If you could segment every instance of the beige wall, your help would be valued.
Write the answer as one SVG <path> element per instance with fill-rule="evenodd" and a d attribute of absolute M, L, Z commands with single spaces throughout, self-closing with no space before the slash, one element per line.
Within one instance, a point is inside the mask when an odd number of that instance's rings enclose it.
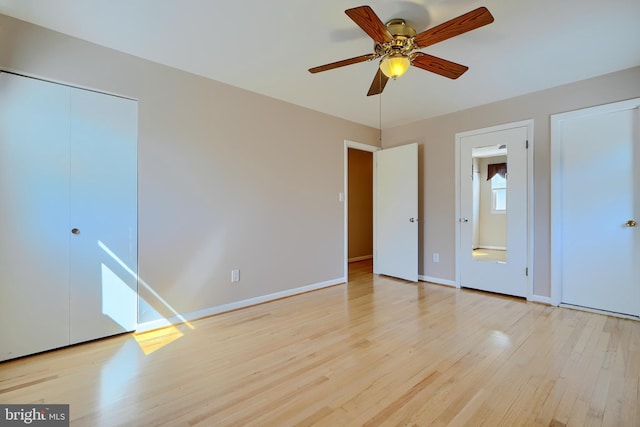
<path fill-rule="evenodd" d="M 378 144 L 379 131 L 127 55 L 0 15 L 0 67 L 53 80 L 139 99 L 139 276 L 179 313 L 186 313 L 342 278 L 344 262 L 343 207 L 337 196 L 343 189 L 343 152 L 345 139 L 367 143 Z M 173 314 L 142 288 L 140 294 L 165 316 Z M 150 311 L 141 313 L 140 322 L 156 321 L 157 315 Z M 231 269 L 240 269 L 240 283 L 230 284 Z"/>
<path fill-rule="evenodd" d="M 420 143 L 421 191 L 420 206 L 424 223 L 421 229 L 420 264 L 420 274 L 453 281 L 455 277 L 455 178 L 454 174 L 455 144 L 455 133 L 528 119 L 534 119 L 534 218 L 533 222 L 535 238 L 534 294 L 548 297 L 550 292 L 549 250 L 550 246 L 550 115 L 563 112 L 640 96 L 640 66 L 630 69 L 551 89 L 513 98 L 383 131 L 382 144 L 384 148 L 415 142 Z M 440 253 L 440 263 L 433 263 L 430 256 L 434 252 Z"/>
<path fill-rule="evenodd" d="M 365 151 L 349 148 L 348 153 L 348 259 L 367 257 L 373 255 L 373 153 Z"/>

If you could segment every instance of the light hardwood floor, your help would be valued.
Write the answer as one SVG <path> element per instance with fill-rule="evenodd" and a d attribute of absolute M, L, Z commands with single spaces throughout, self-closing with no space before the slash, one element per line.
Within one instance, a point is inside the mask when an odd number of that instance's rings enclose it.
<path fill-rule="evenodd" d="M 398 426 L 403 425 L 466 426 L 639 426 L 640 322 L 530 303 L 524 300 L 424 283 L 415 284 L 371 274 L 371 261 L 353 264 L 349 283 L 212 317 L 152 334 L 125 335 L 0 364 L 0 403 L 70 403 L 72 426 L 309 426 Z"/>

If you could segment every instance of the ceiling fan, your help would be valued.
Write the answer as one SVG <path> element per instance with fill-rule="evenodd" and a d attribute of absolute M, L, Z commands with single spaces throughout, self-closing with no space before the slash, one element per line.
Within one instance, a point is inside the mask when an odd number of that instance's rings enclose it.
<path fill-rule="evenodd" d="M 491 23 L 495 20 L 486 7 L 481 7 L 417 34 L 413 28 L 407 25 L 403 19 L 393 19 L 384 24 L 371 8 L 367 5 L 348 9 L 345 12 L 358 26 L 374 40 L 374 52 L 356 57 L 335 62 L 309 69 L 312 74 L 366 61 L 370 61 L 381 58 L 379 67 L 367 95 L 381 94 L 390 77 L 394 79 L 404 74 L 410 65 L 453 79 L 459 78 L 469 67 L 418 51 L 423 48 L 459 35 Z"/>

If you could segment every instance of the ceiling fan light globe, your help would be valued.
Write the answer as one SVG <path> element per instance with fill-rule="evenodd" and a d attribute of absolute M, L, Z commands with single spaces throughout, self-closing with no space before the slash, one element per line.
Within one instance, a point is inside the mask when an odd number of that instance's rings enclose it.
<path fill-rule="evenodd" d="M 385 57 L 381 60 L 379 68 L 387 77 L 395 79 L 405 74 L 411 64 L 409 58 L 403 55 L 390 55 Z"/>

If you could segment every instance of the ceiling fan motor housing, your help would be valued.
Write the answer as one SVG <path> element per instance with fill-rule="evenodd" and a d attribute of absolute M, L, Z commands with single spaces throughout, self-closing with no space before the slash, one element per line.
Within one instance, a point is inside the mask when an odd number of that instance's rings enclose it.
<path fill-rule="evenodd" d="M 405 55 L 415 49 L 415 45 L 413 39 L 416 34 L 416 30 L 406 24 L 405 20 L 401 19 L 392 19 L 385 24 L 387 29 L 393 38 L 393 41 L 381 43 L 377 42 L 374 45 L 374 51 L 380 56 Z"/>

